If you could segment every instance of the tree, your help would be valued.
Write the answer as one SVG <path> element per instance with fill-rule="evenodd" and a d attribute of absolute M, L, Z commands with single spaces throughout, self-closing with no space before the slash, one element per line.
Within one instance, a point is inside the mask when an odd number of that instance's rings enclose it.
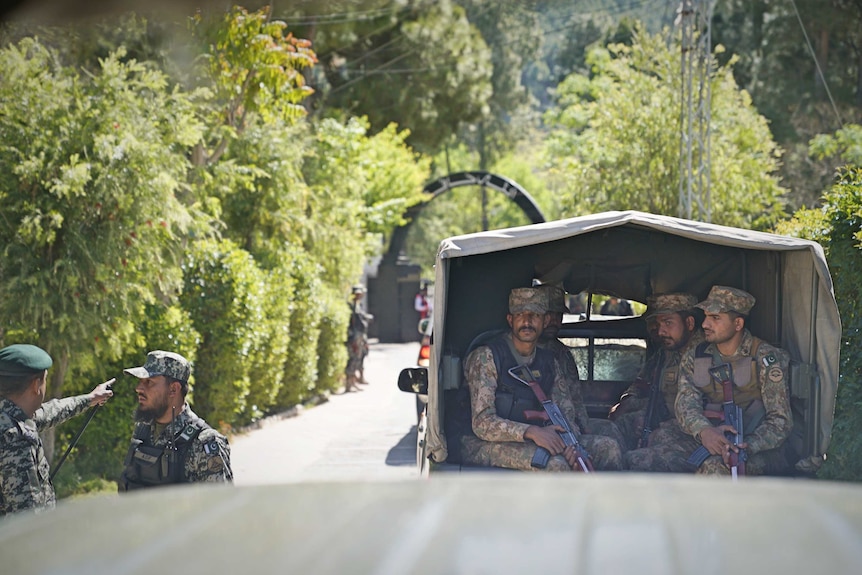
<path fill-rule="evenodd" d="M 48 350 L 55 360 L 48 392 L 50 396 L 62 395 L 66 373 L 76 356 L 118 358 L 128 346 L 141 344 L 135 326 L 142 320 L 145 305 L 156 300 L 158 294 L 174 294 L 180 283 L 179 257 L 182 237 L 194 223 L 188 211 L 177 199 L 185 181 L 188 164 L 183 152 L 202 136 L 202 127 L 194 117 L 191 100 L 183 92 L 169 90 L 164 75 L 134 61 L 122 62 L 122 48 L 103 61 L 97 74 L 82 76 L 74 68 L 59 66 L 57 57 L 33 38 L 0 50 L 0 170 L 0 246 L 0 308 L 7 340 L 32 340 Z"/>
<path fill-rule="evenodd" d="M 592 70 L 591 78 L 576 73 L 565 80 L 558 89 L 559 107 L 547 114 L 546 121 L 552 128 L 547 152 L 551 179 L 558 192 L 568 199 L 567 214 L 572 215 L 615 209 L 632 209 L 678 216 L 680 132 L 679 58 L 660 35 L 637 34 L 633 46 L 616 45 L 592 50 L 588 60 Z M 771 139 L 765 119 L 756 113 L 746 93 L 739 90 L 727 65 L 719 68 L 711 79 L 712 92 L 711 187 L 712 222 L 746 228 L 769 229 L 782 215 L 781 197 L 784 192 L 773 173 L 777 170 L 779 150 Z"/>
<path fill-rule="evenodd" d="M 230 141 L 245 130 L 254 115 L 259 115 L 265 124 L 273 120 L 290 121 L 305 115 L 306 110 L 300 103 L 313 92 L 307 84 L 301 70 L 314 65 L 317 60 L 308 40 L 297 38 L 286 31 L 287 25 L 283 21 L 271 20 L 268 6 L 252 13 L 239 6 L 235 6 L 220 18 L 196 17 L 194 29 L 198 39 L 205 46 L 204 57 L 205 66 L 200 72 L 199 82 L 213 90 L 213 99 L 206 123 L 211 129 L 205 141 L 196 147 L 193 161 L 195 165 L 208 165 L 218 160 L 225 151 Z"/>
<path fill-rule="evenodd" d="M 330 45 L 324 35 L 319 50 L 326 55 L 322 66 L 329 86 L 323 88 L 319 108 L 341 109 L 350 115 L 367 117 L 374 133 L 393 123 L 410 131 L 410 145 L 423 152 L 433 152 L 463 124 L 477 121 L 488 113 L 487 101 L 492 92 L 491 83 L 492 66 L 490 52 L 480 33 L 469 22 L 463 9 L 449 0 L 431 3 L 414 0 L 395 15 L 386 14 L 383 18 L 396 18 L 397 26 L 381 22 L 376 30 L 352 43 L 341 44 L 340 36 L 331 39 Z"/>

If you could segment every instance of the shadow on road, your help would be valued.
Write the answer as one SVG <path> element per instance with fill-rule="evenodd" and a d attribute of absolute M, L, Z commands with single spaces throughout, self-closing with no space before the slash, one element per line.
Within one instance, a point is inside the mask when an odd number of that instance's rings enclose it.
<path fill-rule="evenodd" d="M 391 466 L 416 466 L 416 454 L 417 426 L 414 425 L 389 451 L 386 458 L 385 463 Z"/>

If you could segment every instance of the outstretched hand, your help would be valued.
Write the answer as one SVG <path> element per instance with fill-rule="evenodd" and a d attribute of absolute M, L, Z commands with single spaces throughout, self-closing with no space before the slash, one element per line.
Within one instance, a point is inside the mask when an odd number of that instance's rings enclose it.
<path fill-rule="evenodd" d="M 111 379 L 96 386 L 89 395 L 90 397 L 89 406 L 99 406 L 104 405 L 113 394 L 110 386 L 116 381 L 116 377 Z"/>

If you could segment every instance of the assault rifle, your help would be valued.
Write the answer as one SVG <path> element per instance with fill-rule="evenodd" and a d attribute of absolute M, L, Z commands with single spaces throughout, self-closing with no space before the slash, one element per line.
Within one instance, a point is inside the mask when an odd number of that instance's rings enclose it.
<path fill-rule="evenodd" d="M 533 376 L 531 370 L 526 366 L 521 365 L 508 369 L 509 374 L 518 381 L 530 387 L 538 400 L 542 405 L 544 412 L 525 410 L 524 415 L 529 420 L 540 420 L 545 425 L 557 425 L 563 428 L 565 432 L 558 432 L 566 445 L 574 449 L 577 459 L 579 470 L 590 474 L 594 469 L 589 455 L 577 439 L 569 423 L 557 405 L 547 397 Z M 537 447 L 536 453 L 531 462 L 532 467 L 545 468 L 550 458 L 550 453 L 542 447 Z"/>
<path fill-rule="evenodd" d="M 732 368 L 730 364 L 724 363 L 708 369 L 711 378 L 722 385 L 723 394 L 722 413 L 715 413 L 722 418 L 724 424 L 732 426 L 738 433 L 734 434 L 726 430 L 725 435 L 732 445 L 738 448 L 736 452 L 731 450 L 729 457 L 732 480 L 737 480 L 738 476 L 745 476 L 746 450 L 738 446 L 744 443 L 743 416 L 742 408 L 733 402 Z M 689 456 L 688 462 L 696 467 L 700 466 L 710 454 L 703 445 Z"/>
<path fill-rule="evenodd" d="M 649 398 L 643 421 L 643 425 L 637 447 L 642 448 L 647 447 L 649 437 L 653 429 L 653 421 L 656 417 L 659 407 L 659 402 L 664 400 L 661 394 L 661 379 L 664 351 L 661 347 L 656 355 L 651 381 L 651 386 L 649 390 Z"/>

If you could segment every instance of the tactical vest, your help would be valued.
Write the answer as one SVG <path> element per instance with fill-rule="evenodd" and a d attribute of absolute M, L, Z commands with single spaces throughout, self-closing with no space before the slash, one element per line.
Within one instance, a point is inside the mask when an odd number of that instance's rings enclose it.
<path fill-rule="evenodd" d="M 198 418 L 191 420 L 175 434 L 171 442 L 173 448 L 168 450 L 168 446 L 156 447 L 152 445 L 151 425 L 137 425 L 128 453 L 124 461 L 123 486 L 125 491 L 148 487 L 186 482 L 184 475 L 184 466 L 187 454 L 195 438 L 204 430 L 211 427 L 202 420 Z"/>
<path fill-rule="evenodd" d="M 510 349 L 506 338 L 500 337 L 491 341 L 487 344 L 492 352 L 498 376 L 495 403 L 497 415 L 502 418 L 523 423 L 529 423 L 524 415 L 524 410 L 543 410 L 531 388 L 516 380 L 508 373 L 509 369 L 519 365 Z M 535 358 L 529 366 L 546 396 L 550 397 L 555 375 L 554 358 L 553 353 L 546 349 L 536 347 Z"/>
<path fill-rule="evenodd" d="M 752 357 L 739 357 L 729 362 L 732 368 L 733 388 L 733 399 L 736 404 L 745 410 L 756 400 L 761 400 L 760 386 L 758 380 L 758 371 L 756 359 L 756 353 L 761 341 L 754 337 L 751 349 Z M 696 347 L 695 352 L 693 380 L 694 385 L 706 396 L 708 403 L 723 404 L 723 387 L 710 376 L 708 370 L 716 364 L 713 355 L 705 350 L 710 342 L 704 342 Z"/>

